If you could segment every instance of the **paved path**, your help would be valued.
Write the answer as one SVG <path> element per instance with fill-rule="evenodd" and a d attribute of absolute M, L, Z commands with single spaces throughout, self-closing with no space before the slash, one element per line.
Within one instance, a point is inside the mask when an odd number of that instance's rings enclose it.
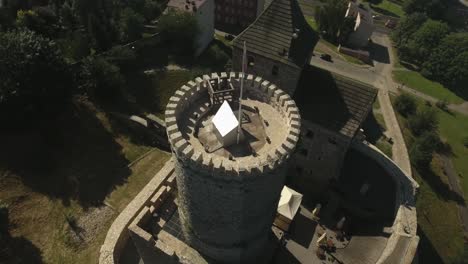
<path fill-rule="evenodd" d="M 406 86 L 402 84 L 398 84 L 398 88 L 404 91 L 420 98 L 426 101 L 428 101 L 435 104 L 436 102 L 441 101 L 438 99 L 433 97 L 413 89 Z M 448 109 L 455 112 L 460 113 L 464 115 L 468 115 L 468 102 L 465 102 L 461 104 L 450 104 L 448 105 Z"/>
<path fill-rule="evenodd" d="M 397 85 L 392 78 L 393 64 L 395 60 L 393 55 L 391 42 L 388 35 L 380 35 L 380 34 L 373 37 L 373 41 L 383 46 L 388 48 L 389 61 L 388 63 L 375 61 L 375 65 L 380 67 L 380 78 L 374 82 L 374 86 L 380 89 L 378 97 L 381 107 L 385 122 L 387 126 L 387 132 L 393 140 L 392 151 L 392 157 L 395 162 L 407 175 L 412 176 L 411 166 L 407 148 L 397 119 L 391 102 L 389 92 L 395 92 Z"/>

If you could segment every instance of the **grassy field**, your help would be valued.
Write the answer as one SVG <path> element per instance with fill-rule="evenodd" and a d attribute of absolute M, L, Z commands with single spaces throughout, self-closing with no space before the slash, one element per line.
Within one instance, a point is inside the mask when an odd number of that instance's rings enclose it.
<path fill-rule="evenodd" d="M 308 16 L 306 16 L 306 20 L 309 25 L 314 31 L 319 32 L 318 25 L 314 17 Z"/>
<path fill-rule="evenodd" d="M 439 83 L 428 80 L 419 73 L 414 71 L 408 70 L 394 70 L 393 74 L 396 81 L 416 90 L 440 100 L 445 100 L 450 103 L 458 104 L 464 102 L 464 100 L 448 89 Z"/>
<path fill-rule="evenodd" d="M 404 15 L 404 11 L 402 9 L 401 5 L 397 4 L 397 3 L 386 0 L 384 0 L 377 4 L 372 4 L 371 6 L 373 10 L 380 14 L 386 15 L 388 16 L 401 17 Z"/>
<path fill-rule="evenodd" d="M 8 245 L 2 245 L 4 251 L 10 252 L 15 259 L 14 263 L 97 263 L 99 251 L 108 229 L 113 220 L 124 207 L 155 174 L 169 157 L 166 153 L 156 150 L 133 166 L 128 168 L 129 163 L 153 148 L 133 136 L 120 133 L 121 129 L 102 112 L 89 103 L 76 103 L 74 109 L 53 122 L 47 122 L 25 132 L 1 132 L 0 141 L 2 148 L 0 155 L 0 201 L 8 206 L 9 216 Z"/>
<path fill-rule="evenodd" d="M 418 224 L 418 232 L 421 239 L 419 247 L 420 255 L 419 263 L 453 263 L 460 259 L 464 251 L 463 233 L 458 214 L 457 202 L 452 193 L 449 186 L 447 177 L 444 173 L 440 154 L 435 154 L 431 164 L 431 170 L 421 173 L 413 168 L 413 176 L 420 186 L 417 196 Z M 413 136 L 407 127 L 407 120 L 397 113 L 398 120 L 403 131 L 404 138 L 410 150 L 414 140 Z M 441 121 L 439 130 L 442 138 L 446 136 L 447 125 L 443 120 L 445 117 L 443 112 L 438 110 L 439 119 Z M 422 100 L 418 100 L 418 107 L 427 107 Z M 465 156 L 465 161 L 468 156 Z"/>
<path fill-rule="evenodd" d="M 468 149 L 462 143 L 464 138 L 468 137 L 468 117 L 457 113 L 449 113 L 442 111 L 438 111 L 438 113 L 440 124 L 439 128 L 440 134 L 444 141 L 448 142 L 450 145 L 453 153 L 452 160 L 457 171 L 460 177 L 460 181 L 462 184 L 466 199 L 468 192 Z"/>
<path fill-rule="evenodd" d="M 334 44 L 322 38 L 318 41 L 321 43 L 322 43 L 327 46 L 331 49 L 337 54 L 343 58 L 348 62 L 353 63 L 359 65 L 365 65 L 367 64 L 358 59 L 348 55 L 344 54 L 338 52 L 338 47 Z M 329 53 L 328 51 L 324 51 L 324 53 Z"/>

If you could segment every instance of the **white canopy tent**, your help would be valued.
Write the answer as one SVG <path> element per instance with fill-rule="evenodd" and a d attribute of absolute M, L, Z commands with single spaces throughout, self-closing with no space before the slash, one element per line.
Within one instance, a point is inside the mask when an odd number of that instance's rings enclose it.
<path fill-rule="evenodd" d="M 231 145 L 235 143 L 237 139 L 237 130 L 239 123 L 235 115 L 228 102 L 224 101 L 214 117 L 213 116 L 212 122 L 215 128 L 218 139 L 225 147 Z"/>
<path fill-rule="evenodd" d="M 280 200 L 278 204 L 278 207 L 277 212 L 284 217 L 291 221 L 295 218 L 294 217 L 298 211 L 301 204 L 303 195 L 286 186 L 284 186 L 282 191 Z"/>

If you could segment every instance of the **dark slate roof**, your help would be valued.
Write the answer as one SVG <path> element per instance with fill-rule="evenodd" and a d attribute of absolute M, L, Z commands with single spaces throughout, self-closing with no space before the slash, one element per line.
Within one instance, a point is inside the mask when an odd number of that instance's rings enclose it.
<path fill-rule="evenodd" d="M 338 132 L 348 137 L 353 137 L 366 119 L 368 114 L 377 95 L 377 90 L 370 86 L 339 75 L 333 74 L 327 71 L 310 66 L 304 69 L 296 91 L 293 97 L 300 109 L 302 118 L 316 124 L 333 131 Z"/>
<path fill-rule="evenodd" d="M 317 33 L 313 31 L 307 23 L 299 6 L 296 0 L 273 0 L 272 2 L 256 20 L 234 40 L 233 45 L 238 48 L 242 49 L 244 40 L 247 44 L 247 48 L 249 52 L 258 54 L 268 58 L 282 62 L 289 65 L 301 68 L 305 65 L 319 38 Z M 293 38 L 293 34 L 297 31 L 297 38 Z M 288 52 L 289 56 L 284 55 L 284 50 Z"/>

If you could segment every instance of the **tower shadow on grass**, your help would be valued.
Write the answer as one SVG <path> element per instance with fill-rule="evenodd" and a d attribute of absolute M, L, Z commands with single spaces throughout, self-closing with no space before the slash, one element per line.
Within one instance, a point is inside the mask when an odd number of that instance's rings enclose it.
<path fill-rule="evenodd" d="M 417 232 L 420 239 L 418 247 L 418 251 L 417 251 L 419 263 L 444 263 L 441 257 L 438 253 L 435 248 L 422 229 L 418 226 L 418 228 Z"/>
<path fill-rule="evenodd" d="M 27 239 L 23 237 L 14 237 L 10 234 L 9 229 L 10 224 L 9 221 L 9 217 L 8 208 L 0 208 L 0 263 L 28 263 L 43 264 L 41 252 L 32 242 Z"/>
<path fill-rule="evenodd" d="M 122 148 L 115 140 L 113 134 L 105 128 L 102 121 L 98 119 L 92 105 L 83 103 L 76 103 L 74 107 L 56 120 L 50 121 L 45 121 L 38 126 L 25 131 L 5 132 L 0 132 L 0 144 L 2 148 L 0 155 L 0 165 L 21 177 L 23 183 L 34 191 L 42 193 L 50 197 L 60 199 L 67 206 L 71 200 L 75 200 L 85 208 L 102 205 L 105 198 L 115 187 L 124 183 L 131 172 L 127 166 L 128 162 L 122 152 Z"/>

